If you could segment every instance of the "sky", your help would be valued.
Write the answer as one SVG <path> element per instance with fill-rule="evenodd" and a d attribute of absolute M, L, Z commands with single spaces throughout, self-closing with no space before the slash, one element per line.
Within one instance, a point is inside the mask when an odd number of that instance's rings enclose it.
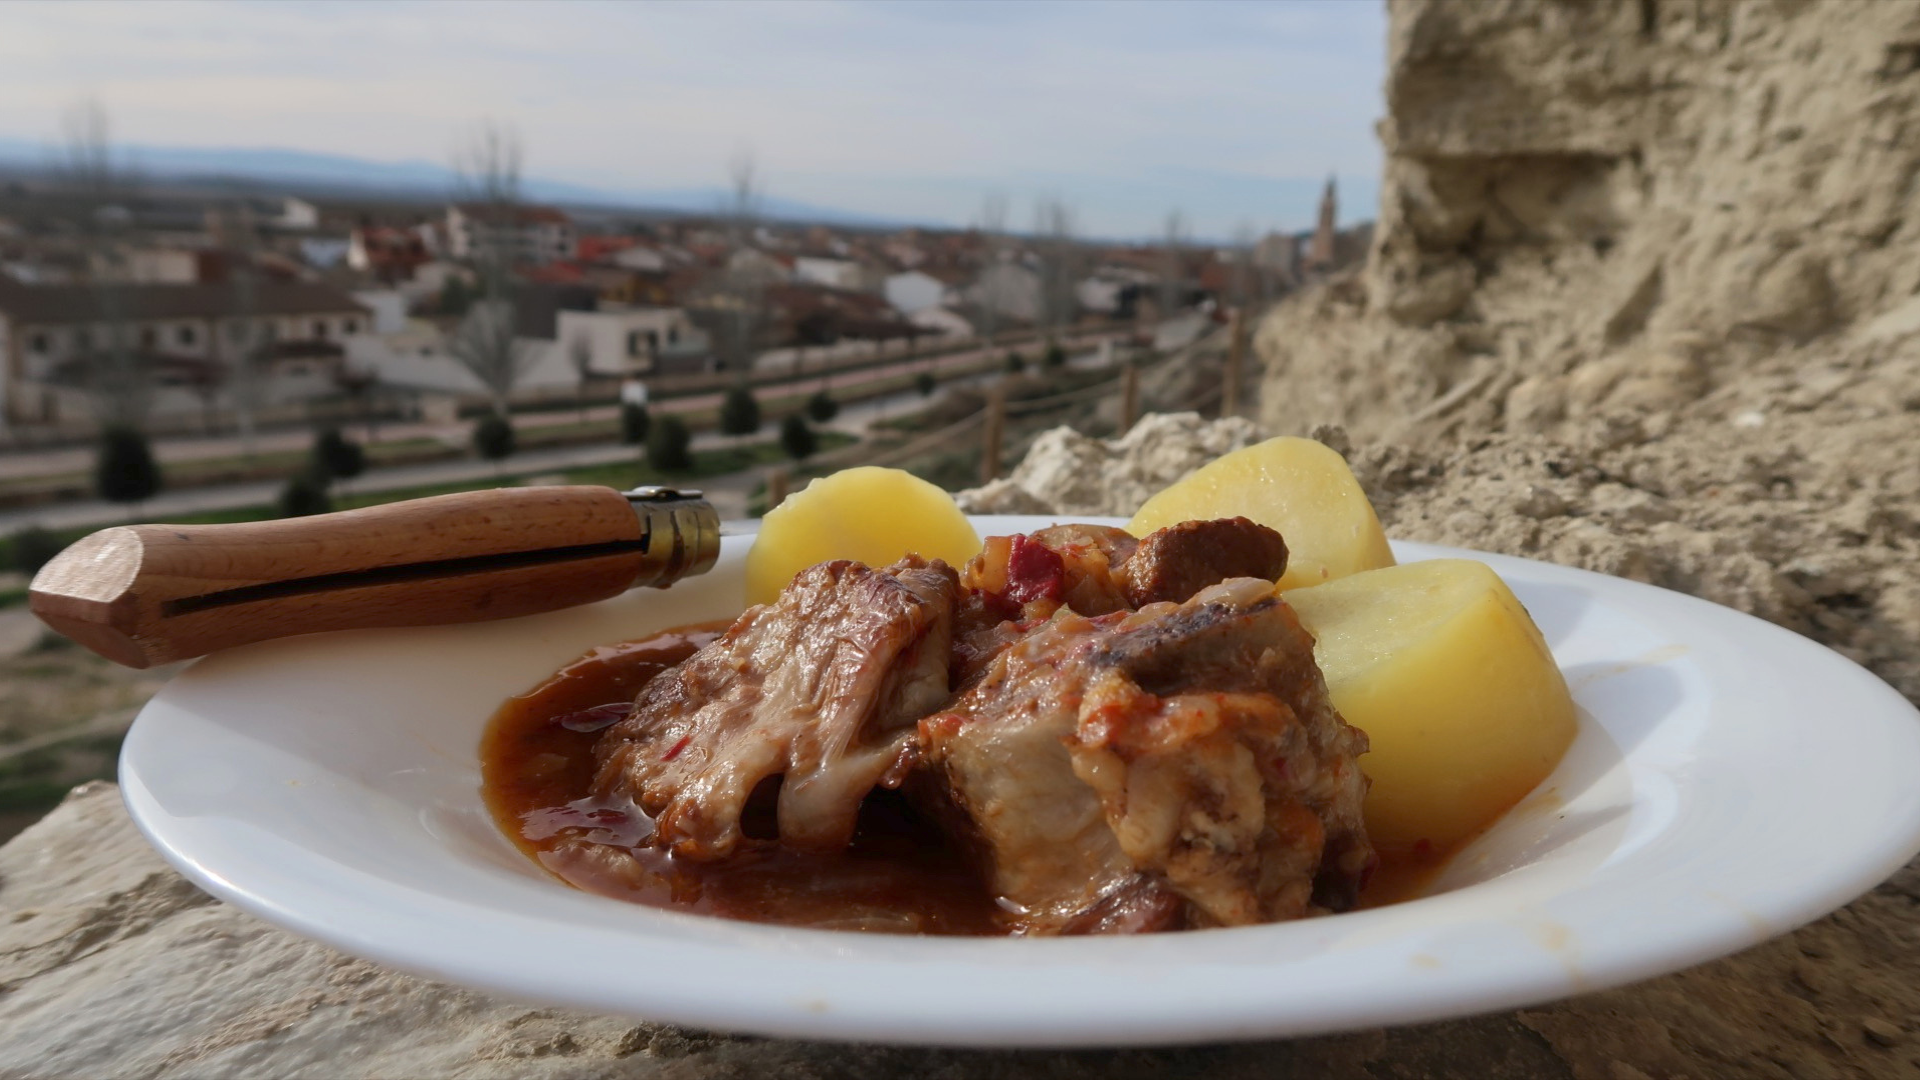
<path fill-rule="evenodd" d="M 106 107 L 115 141 L 134 147 L 287 148 L 382 161 L 449 162 L 465 133 L 490 120 L 521 132 L 528 175 L 626 193 L 722 186 L 731 160 L 750 153 L 770 196 L 882 218 L 950 225 L 975 224 L 989 194 L 1007 199 L 1011 227 L 1029 226 L 1037 199 L 1064 199 L 1083 235 L 1158 236 L 1176 209 L 1195 238 L 1309 227 L 1326 177 L 1339 177 L 1343 222 L 1374 217 L 1381 154 L 1372 127 L 1383 108 L 1385 13 L 1381 0 L 1297 0 L 1161 3 L 850 2 L 843 0 L 703 3 L 177 2 L 0 4 L 0 137 L 57 140 L 62 112 L 88 96 Z"/>

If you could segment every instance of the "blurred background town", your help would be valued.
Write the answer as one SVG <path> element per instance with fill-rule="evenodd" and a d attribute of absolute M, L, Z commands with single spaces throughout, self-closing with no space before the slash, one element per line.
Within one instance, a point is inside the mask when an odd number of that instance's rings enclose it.
<path fill-rule="evenodd" d="M 969 16 L 934 5 L 908 16 L 874 8 L 572 9 L 574 24 L 671 52 L 673 35 L 728 34 L 741 63 L 783 64 L 770 93 L 904 147 L 915 129 L 946 125 L 953 143 L 1000 131 L 1012 149 L 1029 111 L 1049 117 L 1041 141 L 1106 127 L 1118 110 L 1129 147 L 1162 145 L 1185 160 L 1138 159 L 1138 173 L 1093 179 L 986 163 L 970 180 L 823 182 L 782 154 L 785 120 L 770 103 L 675 142 L 648 122 L 704 114 L 694 74 L 634 110 L 610 104 L 588 140 L 508 94 L 446 117 L 435 65 L 462 46 L 460 27 L 420 25 L 416 10 L 277 8 L 18 8 L 1 15 L 14 92 L 0 115 L 0 675 L 0 838 L 32 820 L 77 780 L 108 775 L 130 715 L 169 672 L 127 673 L 45 634 L 24 608 L 29 577 L 67 542 L 127 521 L 220 522 L 308 514 L 501 484 L 677 482 L 706 489 L 726 517 L 756 516 L 813 476 L 854 464 L 894 464 L 954 490 L 1001 476 L 1044 428 L 1113 436 L 1154 410 L 1229 415 L 1250 410 L 1249 328 L 1269 304 L 1362 261 L 1370 243 L 1371 160 L 1342 179 L 1343 154 L 1303 133 L 1299 153 L 1251 172 L 1202 136 L 1264 121 L 1148 86 L 1065 86 L 1048 76 L 1021 94 L 935 91 L 939 70 L 878 93 L 781 40 L 790 33 L 890 35 L 898 53 L 953 56 L 930 36 L 991 25 L 1024 36 L 1021 49 L 976 65 L 967 77 L 1026 87 L 1034 62 L 1134 80 L 1149 49 L 1177 31 L 1189 65 L 1217 64 L 1251 36 L 1270 57 L 1277 39 L 1302 55 L 1294 81 L 1323 76 L 1327 41 L 1354 43 L 1360 117 L 1378 97 L 1378 5 L 1304 3 L 1172 12 L 1120 5 Z M 411 48 L 418 75 L 347 129 L 297 123 L 310 89 L 278 119 L 246 89 L 261 49 L 343 85 L 357 69 L 329 51 L 353 19 L 374 57 Z M 534 79 L 581 47 L 545 48 L 534 9 L 502 6 L 439 16 L 523 35 L 520 78 Z M 376 158 L 396 116 L 433 141 L 399 162 Z M 199 43 L 171 70 L 139 45 L 155 33 Z M 618 152 L 638 139 L 651 142 L 654 175 L 618 175 Z M 233 141 L 265 109 L 270 132 L 257 147 Z M 1337 144 L 1372 146 L 1364 122 L 1341 124 Z M 631 81 L 611 69 L 594 92 L 614 96 Z M 899 116 L 900 97 L 922 96 L 920 115 Z M 1212 168 L 1242 169 L 1225 187 Z"/>

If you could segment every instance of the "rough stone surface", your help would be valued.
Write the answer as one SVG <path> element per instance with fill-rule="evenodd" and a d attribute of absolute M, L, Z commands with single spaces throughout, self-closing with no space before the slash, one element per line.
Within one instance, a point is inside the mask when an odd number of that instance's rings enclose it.
<path fill-rule="evenodd" d="M 1371 259 L 1365 270 L 1287 305 L 1261 327 L 1257 343 L 1277 387 L 1263 398 L 1263 422 L 1278 434 L 1341 423 L 1360 441 L 1503 430 L 1555 434 L 1565 425 L 1612 412 L 1724 421 L 1752 410 L 1770 417 L 1799 405 L 1793 383 L 1858 373 L 1909 355 L 1920 312 L 1920 216 L 1913 213 L 1920 156 L 1920 6 L 1908 0 L 1601 0 L 1395 0 L 1391 8 L 1383 196 Z M 1887 417 L 1903 408 L 1896 396 L 1871 410 Z"/>
<path fill-rule="evenodd" d="M 1838 648 L 1920 700 L 1920 214 L 1920 2 L 1399 0 L 1391 5 L 1386 174 L 1372 260 L 1364 269 L 1280 306 L 1256 338 L 1267 368 L 1261 419 L 1276 435 L 1340 424 L 1360 447 L 1355 463 L 1394 535 L 1539 557 L 1658 583 L 1751 611 Z"/>
<path fill-rule="evenodd" d="M 575 1012 L 525 1006 L 382 969 L 274 929 L 196 890 L 149 851 L 126 817 L 113 785 L 83 785 L 55 812 L 0 849 L 0 1077 L 460 1077 L 464 1078 L 735 1077 L 1146 1078 L 1526 1078 L 1899 1076 L 1920 1074 L 1920 1047 L 1908 1034 L 1920 995 L 1920 871 L 1911 868 L 1841 912 L 1786 937 L 1727 959 L 1642 985 L 1522 1011 L 1438 1024 L 1294 1041 L 1116 1051 L 972 1051 L 843 1045 L 725 1036 Z"/>
<path fill-rule="evenodd" d="M 1152 494 L 1221 455 L 1259 440 L 1259 428 L 1243 418 L 1231 417 L 1209 422 L 1194 413 L 1148 414 L 1119 439 L 1095 439 L 1063 426 L 1041 433 L 1010 476 L 957 495 L 958 504 L 969 513 L 1043 514 L 1052 513 L 1091 515 L 1122 513 L 1109 508 L 1126 504 L 1128 515 Z"/>

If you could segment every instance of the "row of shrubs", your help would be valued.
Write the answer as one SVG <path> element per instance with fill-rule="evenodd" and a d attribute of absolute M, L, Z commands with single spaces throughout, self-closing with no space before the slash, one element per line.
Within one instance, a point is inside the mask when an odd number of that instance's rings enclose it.
<path fill-rule="evenodd" d="M 318 432 L 308 461 L 284 484 L 277 503 L 282 516 L 303 516 L 331 511 L 333 485 L 361 476 L 367 465 L 366 449 L 333 427 Z M 145 433 L 133 427 L 111 427 L 102 432 L 95 465 L 94 488 L 103 499 L 130 504 L 143 502 L 161 491 L 162 475 Z M 645 446 L 646 460 L 657 470 L 669 474 L 690 472 L 694 465 L 689 428 L 681 417 L 667 413 L 656 421 L 644 405 L 626 403 L 620 411 L 620 433 L 625 444 Z M 804 461 L 818 451 L 819 439 L 811 424 L 830 423 L 840 412 L 840 404 L 823 388 L 808 399 L 802 413 L 790 414 L 780 424 L 779 439 L 784 451 L 795 461 Z M 65 541 L 55 533 L 34 526 L 13 535 L 9 545 L 12 568 L 31 575 L 62 549 Z M 752 390 L 742 385 L 730 389 L 723 399 L 718 425 L 723 433 L 736 436 L 755 435 L 765 424 L 760 405 Z M 490 412 L 475 422 L 472 445 L 480 456 L 495 463 L 515 454 L 518 440 L 510 419 Z M 939 384 L 932 371 L 921 371 L 914 380 L 921 396 L 932 396 Z M 1051 343 L 1041 358 L 1049 368 L 1064 365 L 1065 352 Z M 1025 371 L 1025 362 L 1017 351 L 1005 358 L 1008 372 Z"/>

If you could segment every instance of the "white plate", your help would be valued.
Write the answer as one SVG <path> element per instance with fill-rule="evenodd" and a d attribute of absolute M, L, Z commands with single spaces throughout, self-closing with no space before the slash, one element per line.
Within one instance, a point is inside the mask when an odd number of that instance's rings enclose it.
<path fill-rule="evenodd" d="M 803 1037 L 972 1045 L 1116 1045 L 1300 1035 L 1517 1007 L 1669 972 L 1765 940 L 1833 909 L 1890 875 L 1920 847 L 1920 717 L 1901 696 L 1848 660 L 1778 627 L 1684 595 L 1564 567 L 1401 543 L 1398 557 L 1480 556 L 1504 576 L 1539 621 L 1583 708 L 1580 733 L 1565 763 L 1538 791 L 1454 862 L 1429 897 L 1383 909 L 1264 927 L 1138 937 L 1038 940 L 913 938 L 771 927 L 662 911 L 577 892 L 547 876 L 497 832 L 478 796 L 477 738 L 495 708 L 592 646 L 736 611 L 746 538 L 730 539 L 710 576 L 577 609 L 500 623 L 311 636 L 226 652 L 186 669 L 143 710 L 125 744 L 120 774 L 132 816 L 170 862 L 210 892 L 282 927 L 400 969 L 525 999 L 709 1028 Z M 984 518 L 981 534 L 1029 531 L 1053 519 Z"/>

